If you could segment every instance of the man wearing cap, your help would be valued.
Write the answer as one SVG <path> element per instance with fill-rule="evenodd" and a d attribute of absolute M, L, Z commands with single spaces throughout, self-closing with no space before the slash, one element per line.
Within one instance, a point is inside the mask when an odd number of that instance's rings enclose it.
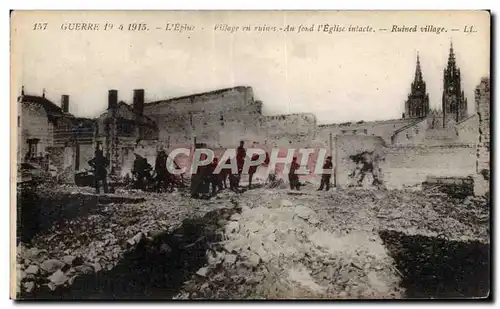
<path fill-rule="evenodd" d="M 319 191 L 323 190 L 324 187 L 325 189 L 325 191 L 329 191 L 330 185 L 331 173 L 324 173 L 321 178 L 321 182 L 320 186 L 318 190 Z M 328 156 L 323 166 L 323 170 L 327 170 L 331 171 L 333 166 L 332 163 L 332 157 L 330 156 Z"/>
<path fill-rule="evenodd" d="M 91 166 L 94 170 L 94 176 L 96 193 L 99 194 L 100 192 L 100 182 L 102 182 L 104 193 L 108 193 L 107 178 L 107 171 L 106 169 L 109 164 L 108 160 L 103 154 L 102 150 L 96 148 L 95 153 L 95 157 L 88 162 L 89 166 Z"/>
<path fill-rule="evenodd" d="M 290 189 L 293 190 L 295 190 L 293 189 L 299 190 L 299 185 L 300 187 L 299 181 L 298 174 L 297 176 L 296 172 L 300 167 L 300 166 L 297 162 L 297 157 L 293 157 L 290 168 L 288 178 L 289 176 Z"/>

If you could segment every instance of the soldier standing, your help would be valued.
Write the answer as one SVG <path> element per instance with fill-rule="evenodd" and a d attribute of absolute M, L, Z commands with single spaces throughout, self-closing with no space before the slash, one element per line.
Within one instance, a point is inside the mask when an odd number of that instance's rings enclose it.
<path fill-rule="evenodd" d="M 218 159 L 216 156 L 211 163 L 209 165 L 207 169 L 207 176 L 209 180 L 209 182 L 211 186 L 211 191 L 212 195 L 214 195 L 220 190 L 222 190 L 222 183 L 220 180 L 219 174 L 215 174 L 215 170 L 217 167 L 218 163 Z"/>
<path fill-rule="evenodd" d="M 251 189 L 253 176 L 256 172 L 257 168 L 258 167 L 253 165 L 249 167 L 249 183 L 248 188 Z M 259 159 L 259 155 L 258 154 L 254 154 L 251 159 L 251 161 L 257 161 Z"/>
<path fill-rule="evenodd" d="M 151 171 L 151 167 L 147 160 L 136 153 L 136 155 L 135 153 L 136 158 L 134 161 L 133 171 L 132 172 L 136 178 L 136 188 L 141 190 L 145 190 L 145 185 L 147 180 L 150 180 L 151 176 L 150 171 Z"/>
<path fill-rule="evenodd" d="M 88 162 L 89 166 L 91 166 L 94 170 L 94 176 L 96 193 L 99 194 L 100 192 L 100 182 L 102 182 L 104 193 L 108 193 L 107 176 L 107 168 L 109 164 L 109 160 L 104 157 L 102 150 L 96 149 L 95 153 L 95 157 Z"/>
<path fill-rule="evenodd" d="M 246 150 L 244 147 L 244 141 L 240 141 L 240 145 L 237 149 L 237 153 L 236 158 L 237 162 L 238 172 L 237 186 L 239 187 L 240 179 L 241 181 L 241 176 L 245 159 L 246 155 Z"/>
<path fill-rule="evenodd" d="M 155 164 L 156 182 L 156 189 L 159 193 L 160 192 L 162 187 L 167 191 L 170 183 L 170 177 L 169 173 L 167 169 L 167 157 L 166 153 L 163 149 L 158 152 Z"/>
<path fill-rule="evenodd" d="M 220 185 L 222 186 L 220 187 L 226 189 L 227 187 L 227 183 L 226 181 L 229 177 L 231 173 L 231 169 L 229 168 L 223 168 L 218 175 Z M 228 158 L 225 163 L 226 165 L 231 163 L 229 162 L 231 162 L 229 158 Z"/>
<path fill-rule="evenodd" d="M 318 191 L 319 191 L 323 190 L 324 186 L 326 191 L 329 191 L 330 185 L 331 174 L 329 173 L 324 173 L 326 174 L 322 174 L 320 187 L 319 187 Z M 328 156 L 324 165 L 323 166 L 323 170 L 327 169 L 331 171 L 331 170 L 333 166 L 332 161 L 332 157 L 330 156 Z"/>
<path fill-rule="evenodd" d="M 290 170 L 288 175 L 289 179 L 290 187 L 291 190 L 295 190 L 293 189 L 299 190 L 299 181 L 298 176 L 296 173 L 300 166 L 299 165 L 297 162 L 297 157 L 293 157 L 292 164 L 291 162 Z"/>

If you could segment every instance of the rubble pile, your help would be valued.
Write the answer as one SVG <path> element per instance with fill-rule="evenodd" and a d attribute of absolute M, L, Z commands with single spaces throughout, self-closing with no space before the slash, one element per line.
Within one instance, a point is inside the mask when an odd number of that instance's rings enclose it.
<path fill-rule="evenodd" d="M 40 288 L 53 291 L 60 287 L 71 285 L 76 276 L 113 269 L 126 253 L 134 249 L 141 241 L 150 240 L 160 233 L 168 233 L 180 227 L 184 219 L 203 215 L 215 209 L 232 207 L 230 200 L 235 193 L 225 191 L 218 199 L 203 201 L 187 198 L 183 192 L 164 194 L 147 193 L 131 190 L 117 190 L 116 194 L 109 194 L 98 197 L 90 193 L 92 189 L 66 186 L 50 192 L 54 196 L 67 195 L 82 199 L 83 195 L 97 200 L 91 200 L 95 209 L 87 209 L 86 213 L 56 222 L 47 230 L 34 236 L 29 243 L 19 243 L 17 250 L 18 289 L 23 292 L 33 293 Z"/>
<path fill-rule="evenodd" d="M 185 298 L 207 297 L 226 298 L 304 298 L 401 298 L 397 273 L 392 265 L 393 261 L 387 254 L 379 237 L 373 233 L 359 232 L 343 235 L 326 231 L 320 227 L 317 212 L 305 206 L 297 205 L 286 199 L 275 199 L 256 207 L 243 206 L 241 214 L 233 214 L 225 228 L 226 239 L 216 250 L 208 252 L 209 265 L 199 270 L 198 276 L 211 278 L 203 284 L 198 292 L 183 294 Z"/>
<path fill-rule="evenodd" d="M 158 235 L 170 235 L 165 239 L 184 239 L 179 247 L 183 253 L 173 252 L 172 264 L 178 254 L 178 265 L 186 265 L 186 256 L 197 246 L 196 264 L 180 269 L 183 285 L 171 293 L 180 299 L 207 298 L 230 299 L 329 298 L 397 298 L 408 297 L 403 277 L 386 242 L 381 235 L 400 232 L 409 235 L 434 237 L 438 240 L 489 243 L 489 199 L 470 197 L 464 199 L 454 198 L 442 193 L 410 190 L 369 190 L 351 189 L 316 192 L 316 186 L 306 182 L 299 192 L 273 188 L 259 188 L 238 194 L 227 190 L 208 200 L 191 199 L 187 191 L 161 194 L 131 190 L 118 190 L 113 194 L 95 196 L 90 188 L 67 187 L 51 188 L 48 192 L 57 197 L 59 209 L 52 209 L 50 213 L 61 214 L 64 219 L 46 223 L 51 227 L 35 235 L 29 241 L 18 244 L 17 259 L 18 289 L 26 294 L 35 294 L 39 289 L 52 291 L 71 286 L 79 276 L 116 270 L 126 254 L 161 239 Z M 215 232 L 218 237 L 176 236 L 183 227 L 183 220 L 202 216 L 208 227 L 199 227 Z M 177 247 L 160 241 L 158 249 L 167 252 L 176 251 Z M 50 203 L 42 207 L 42 214 L 50 214 L 45 208 Z M 66 199 L 80 201 L 80 203 L 65 203 Z M 36 192 L 44 195 L 44 189 Z M 72 208 L 79 209 L 74 214 Z"/>
<path fill-rule="evenodd" d="M 392 230 L 404 232 L 404 234 L 434 236 L 442 235 L 451 240 L 472 241 L 476 240 L 489 244 L 489 200 L 482 198 L 468 197 L 464 199 L 451 198 L 445 194 L 438 193 L 426 194 L 421 191 L 407 190 L 390 190 L 386 191 L 368 190 L 341 190 L 336 192 L 326 193 L 324 198 L 319 198 L 309 195 L 304 195 L 297 198 L 307 205 L 315 205 L 315 210 L 319 212 L 321 218 L 327 218 L 331 222 L 328 226 L 344 231 L 361 230 L 369 231 L 376 230 Z"/>
<path fill-rule="evenodd" d="M 400 298 L 409 296 L 401 282 L 407 274 L 403 275 L 384 241 L 379 236 L 390 231 L 399 231 L 409 234 L 433 236 L 448 240 L 453 239 L 489 243 L 489 202 L 482 198 L 454 199 L 442 194 L 424 194 L 418 191 L 341 190 L 332 192 L 313 192 L 306 190 L 299 193 L 268 189 L 264 191 L 247 191 L 240 198 L 242 212 L 231 217 L 224 230 L 226 240 L 207 252 L 209 264 L 201 268 L 192 280 L 188 281 L 178 298 L 253 298 Z"/>

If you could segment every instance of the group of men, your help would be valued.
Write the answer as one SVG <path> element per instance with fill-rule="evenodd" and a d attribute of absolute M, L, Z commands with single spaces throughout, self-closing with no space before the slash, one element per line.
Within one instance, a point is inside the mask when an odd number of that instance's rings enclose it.
<path fill-rule="evenodd" d="M 242 140 L 236 154 L 237 173 L 233 173 L 231 168 L 224 168 L 218 173 L 214 173 L 219 163 L 217 157 L 208 165 L 198 167 L 197 173 L 191 178 L 191 197 L 198 197 L 202 194 L 216 195 L 218 191 L 228 188 L 227 182 L 229 179 L 229 188 L 234 191 L 240 191 L 240 182 L 247 153 Z M 168 156 L 164 150 L 160 150 L 156 158 L 153 177 L 152 173 L 153 169 L 146 159 L 136 154 L 132 171 L 135 181 L 135 188 L 145 190 L 148 184 L 152 184 L 157 192 L 166 191 L 171 191 L 182 184 L 167 168 Z M 356 168 L 350 176 L 357 179 L 357 185 L 361 185 L 367 173 L 371 173 L 373 177 L 373 185 L 381 185 L 380 170 L 378 166 L 379 158 L 372 152 L 362 152 L 349 158 L 356 163 Z M 101 182 L 105 192 L 108 193 L 107 174 L 108 160 L 103 154 L 102 150 L 96 149 L 94 158 L 88 164 L 94 169 L 96 193 L 99 193 Z M 295 156 L 291 163 L 288 175 L 290 190 L 300 190 L 300 184 L 297 170 L 301 167 Z M 323 173 L 321 177 L 321 183 L 318 191 L 330 189 L 331 173 Z M 257 165 L 251 165 L 248 172 L 249 179 L 248 189 L 252 187 L 253 177 L 257 170 Z M 323 170 L 333 170 L 332 157 L 328 156 L 323 166 Z M 255 153 L 249 160 L 257 161 L 260 157 Z M 230 157 L 225 163 L 229 167 L 232 159 Z M 269 157 L 266 153 L 265 165 L 269 163 Z M 206 160 L 206 155 L 202 154 L 201 160 Z M 175 168 L 180 168 L 174 161 Z"/>
<path fill-rule="evenodd" d="M 231 168 L 222 168 L 219 173 L 215 173 L 217 167 L 219 163 L 219 159 L 216 156 L 209 165 L 198 167 L 197 173 L 193 176 L 191 188 L 191 195 L 196 198 L 205 193 L 213 195 L 217 194 L 219 191 L 227 188 L 227 182 L 229 179 L 229 188 L 234 191 L 239 192 L 240 188 L 240 182 L 243 169 L 247 154 L 246 150 L 244 146 L 244 141 L 240 141 L 240 144 L 236 152 L 236 157 L 237 173 L 232 172 Z M 249 174 L 249 181 L 248 188 L 252 188 L 252 183 L 253 177 L 257 170 L 257 166 L 255 165 L 249 167 L 248 176 Z M 255 153 L 251 158 L 252 161 L 257 161 L 260 157 Z M 226 165 L 230 166 L 231 162 L 231 158 L 228 158 L 225 163 Z M 202 154 L 201 160 L 206 160 L 206 155 Z"/>

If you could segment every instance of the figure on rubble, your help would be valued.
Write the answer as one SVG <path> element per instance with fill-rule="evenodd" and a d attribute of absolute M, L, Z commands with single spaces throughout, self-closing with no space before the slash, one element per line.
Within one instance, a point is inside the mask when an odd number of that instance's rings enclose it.
<path fill-rule="evenodd" d="M 246 150 L 244 147 L 244 141 L 240 141 L 240 145 L 237 149 L 236 158 L 238 170 L 237 187 L 239 187 L 244 164 L 246 156 Z"/>
<path fill-rule="evenodd" d="M 322 191 L 324 187 L 325 189 L 325 191 L 329 191 L 330 187 L 330 185 L 331 173 L 325 173 L 321 175 L 321 183 L 319 188 L 318 191 Z M 331 171 L 333 166 L 332 161 L 332 157 L 328 155 L 322 169 Z"/>
<path fill-rule="evenodd" d="M 151 177 L 151 172 L 152 168 L 150 164 L 148 163 L 146 158 L 141 157 L 140 155 L 136 153 L 135 156 L 136 157 L 134 161 L 132 173 L 134 175 L 136 182 L 135 181 L 135 186 L 136 188 L 141 190 L 145 190 L 146 186 L 147 183 L 152 180 Z"/>
<path fill-rule="evenodd" d="M 293 157 L 293 159 L 291 163 L 289 172 L 288 176 L 290 185 L 290 189 L 292 190 L 297 189 L 295 190 L 300 190 L 299 186 L 300 186 L 298 175 L 296 173 L 300 166 L 297 162 L 297 157 Z"/>
<path fill-rule="evenodd" d="M 381 177 L 381 169 L 379 166 L 379 161 L 382 159 L 373 151 L 371 152 L 365 151 L 354 156 L 353 154 L 350 158 L 356 165 L 355 170 L 349 176 L 355 179 L 357 176 L 357 186 L 362 186 L 366 174 L 371 173 L 373 177 L 372 185 L 379 186 L 383 184 Z"/>
<path fill-rule="evenodd" d="M 226 182 L 229 177 L 231 173 L 231 169 L 229 168 L 222 168 L 218 176 L 219 180 L 220 185 L 221 183 L 221 188 L 227 189 L 227 182 Z M 230 164 L 230 159 L 228 158 L 225 163 L 226 164 Z"/>
<path fill-rule="evenodd" d="M 212 195 L 216 195 L 218 191 L 222 190 L 222 183 L 218 173 L 215 173 L 215 169 L 217 168 L 218 162 L 218 158 L 214 157 L 213 161 L 209 164 L 207 170 L 207 174 L 206 176 L 211 187 L 211 193 Z"/>
<path fill-rule="evenodd" d="M 155 164 L 156 182 L 156 188 L 157 192 L 161 192 L 162 188 L 166 191 L 168 191 L 170 185 L 173 191 L 174 184 L 172 180 L 171 174 L 169 172 L 167 168 L 167 159 L 168 157 L 165 151 L 162 149 L 158 152 Z"/>
<path fill-rule="evenodd" d="M 203 165 L 198 167 L 196 174 L 193 174 L 191 178 L 191 196 L 194 198 L 199 198 L 202 193 L 208 193 L 210 184 L 208 174 L 209 166 Z M 200 158 L 202 161 L 207 159 L 207 154 L 202 153 Z"/>
<path fill-rule="evenodd" d="M 249 167 L 249 183 L 248 188 L 251 189 L 253 177 L 254 173 L 255 174 L 257 170 L 257 167 L 259 166 L 253 165 Z M 255 154 L 251 157 L 251 161 L 257 161 L 259 159 L 259 155 L 258 154 Z"/>
<path fill-rule="evenodd" d="M 100 182 L 102 182 L 103 190 L 104 188 L 104 193 L 108 193 L 107 174 L 107 168 L 109 164 L 109 160 L 104 156 L 102 150 L 96 148 L 94 158 L 88 161 L 89 166 L 93 168 L 94 172 L 94 180 L 96 192 L 98 195 L 100 192 Z"/>

